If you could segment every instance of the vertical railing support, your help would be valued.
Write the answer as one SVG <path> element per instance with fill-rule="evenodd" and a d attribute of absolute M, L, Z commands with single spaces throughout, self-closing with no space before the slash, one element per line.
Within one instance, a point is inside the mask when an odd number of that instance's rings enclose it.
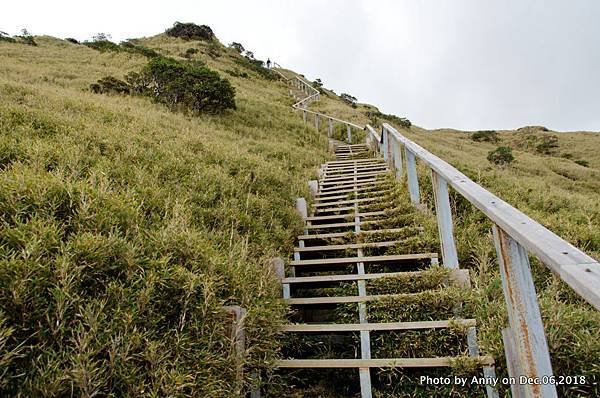
<path fill-rule="evenodd" d="M 407 172 L 408 185 L 411 201 L 415 206 L 420 207 L 420 196 L 416 165 L 416 160 L 414 154 L 409 150 L 405 147 L 406 168 Z"/>
<path fill-rule="evenodd" d="M 400 142 L 395 142 L 394 144 L 395 154 L 396 152 L 395 161 L 396 178 L 399 180 L 403 179 L 402 178 L 403 170 L 403 163 L 402 148 Z"/>
<path fill-rule="evenodd" d="M 548 347 L 545 335 L 529 261 L 528 253 L 520 244 L 498 226 L 494 225 L 493 230 L 500 271 L 510 327 L 509 332 L 513 342 L 520 374 L 510 376 L 518 378 L 522 376 L 529 378 L 536 378 L 541 381 L 544 376 L 552 376 L 552 369 Z M 523 384 L 522 388 L 526 397 L 557 397 L 557 392 L 554 384 L 550 383 L 542 384 Z"/>
<path fill-rule="evenodd" d="M 243 371 L 245 352 L 245 337 L 244 320 L 246 313 L 245 309 L 239 306 L 225 306 L 223 308 L 227 313 L 231 323 L 228 327 L 228 335 L 232 344 L 231 356 L 232 354 L 236 369 L 236 381 L 235 390 L 237 395 L 241 394 L 244 380 Z"/>
<path fill-rule="evenodd" d="M 329 118 L 328 121 L 328 137 L 331 138 L 333 134 L 333 122 L 331 118 Z"/>
<path fill-rule="evenodd" d="M 308 184 L 310 192 L 312 197 L 315 198 L 318 193 L 319 185 L 317 180 L 309 180 Z"/>
<path fill-rule="evenodd" d="M 318 133 L 319 129 L 319 118 L 318 114 L 315 114 L 315 127 Z"/>
<path fill-rule="evenodd" d="M 352 142 L 352 132 L 351 127 L 348 123 L 347 128 L 347 140 L 348 144 L 351 144 Z"/>
<path fill-rule="evenodd" d="M 382 127 L 381 135 L 382 139 L 381 150 L 384 160 L 384 161 L 388 162 L 388 150 L 387 152 L 388 138 L 386 133 L 386 129 Z"/>
<path fill-rule="evenodd" d="M 458 268 L 458 260 L 456 246 L 453 231 L 453 225 L 447 181 L 432 169 L 432 180 L 438 228 L 441 246 L 442 256 L 444 266 L 451 269 Z"/>
<path fill-rule="evenodd" d="M 306 110 L 303 110 L 303 120 L 305 127 L 307 123 L 307 117 Z"/>

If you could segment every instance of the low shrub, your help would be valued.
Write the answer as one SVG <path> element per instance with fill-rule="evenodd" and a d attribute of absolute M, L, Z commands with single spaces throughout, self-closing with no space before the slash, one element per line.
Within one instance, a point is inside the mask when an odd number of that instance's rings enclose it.
<path fill-rule="evenodd" d="M 229 44 L 229 48 L 233 48 L 238 54 L 241 54 L 245 52 L 245 49 L 241 43 L 235 42 L 233 42 Z"/>
<path fill-rule="evenodd" d="M 215 36 L 212 30 L 209 26 L 205 25 L 197 25 L 193 23 L 185 23 L 175 22 L 172 28 L 167 29 L 165 32 L 168 36 L 181 38 L 185 40 L 213 40 Z"/>
<path fill-rule="evenodd" d="M 349 94 L 345 93 L 341 93 L 339 97 L 345 102 L 354 108 L 356 108 L 356 106 L 357 98 Z"/>
<path fill-rule="evenodd" d="M 512 154 L 512 148 L 503 146 L 497 148 L 494 150 L 489 152 L 487 156 L 487 160 L 492 163 L 499 166 L 506 166 L 514 161 L 514 157 Z"/>
<path fill-rule="evenodd" d="M 259 74 L 263 78 L 269 80 L 276 80 L 280 77 L 276 73 L 267 68 L 263 66 L 264 62 L 260 60 L 253 59 L 246 57 L 236 57 L 234 60 L 235 63 L 243 67 Z"/>
<path fill-rule="evenodd" d="M 475 132 L 471 134 L 471 139 L 476 142 L 489 142 L 496 143 L 500 140 L 499 139 L 497 135 L 497 132 L 493 130 L 481 130 Z"/>
<path fill-rule="evenodd" d="M 409 128 L 412 124 L 410 120 L 406 118 L 397 116 L 393 114 L 385 114 L 377 110 L 370 110 L 365 113 L 369 118 L 372 125 L 379 125 L 382 119 L 392 124 L 398 125 L 402 127 Z"/>
<path fill-rule="evenodd" d="M 247 78 L 251 77 L 247 74 L 249 73 L 239 71 L 239 69 L 235 68 L 237 69 L 231 70 L 232 69 L 225 70 L 225 72 L 232 76 L 237 77 L 243 78 Z"/>
<path fill-rule="evenodd" d="M 188 48 L 182 55 L 182 57 L 189 59 L 193 58 L 193 55 L 197 54 L 199 51 L 198 49 L 194 48 Z"/>
<path fill-rule="evenodd" d="M 67 41 L 73 44 L 80 44 L 79 41 L 73 38 L 66 38 L 65 41 Z"/>
<path fill-rule="evenodd" d="M 5 32 L 1 31 L 0 32 L 0 41 L 2 41 L 14 43 L 17 41 Z"/>
<path fill-rule="evenodd" d="M 111 76 L 107 76 L 103 78 L 98 80 L 98 82 L 90 85 L 91 92 L 102 94 L 130 94 L 131 88 L 129 84 L 123 81 Z"/>
<path fill-rule="evenodd" d="M 555 135 L 543 135 L 539 138 L 540 142 L 535 147 L 537 153 L 548 155 L 552 153 L 554 149 L 559 148 L 558 141 L 558 137 Z"/>
<path fill-rule="evenodd" d="M 172 109 L 184 109 L 196 112 L 218 113 L 228 109 L 235 109 L 235 90 L 227 80 L 220 77 L 218 73 L 209 69 L 203 64 L 199 62 L 181 62 L 171 58 L 155 57 L 139 72 L 130 72 L 123 81 L 111 76 L 105 77 L 90 85 L 90 90 L 95 93 L 106 94 L 116 93 L 121 94 L 138 94 L 148 96 Z"/>
<path fill-rule="evenodd" d="M 140 54 L 149 58 L 158 57 L 161 55 L 156 51 L 154 50 L 139 44 L 135 43 L 130 40 L 121 42 L 119 46 L 121 50 L 134 54 Z"/>
<path fill-rule="evenodd" d="M 589 167 L 589 162 L 585 160 L 575 160 L 574 162 L 579 165 L 585 167 Z"/>
<path fill-rule="evenodd" d="M 139 74 L 129 75 L 129 80 L 133 90 L 152 97 L 156 101 L 164 104 L 173 109 L 181 107 L 197 112 L 217 113 L 229 109 L 235 109 L 235 90 L 227 80 L 221 78 L 217 72 L 211 70 L 202 64 L 193 62 L 181 62 L 171 58 L 152 58 Z"/>
<path fill-rule="evenodd" d="M 110 51 L 115 52 L 119 52 L 121 49 L 118 44 L 110 41 L 111 40 L 103 39 L 105 40 L 100 40 L 84 41 L 82 44 L 88 47 L 101 52 L 106 52 Z"/>

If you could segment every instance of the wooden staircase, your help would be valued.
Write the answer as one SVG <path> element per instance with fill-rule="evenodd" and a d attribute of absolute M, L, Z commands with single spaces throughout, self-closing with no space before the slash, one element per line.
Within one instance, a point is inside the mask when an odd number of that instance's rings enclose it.
<path fill-rule="evenodd" d="M 452 319 L 403 322 L 369 323 L 369 317 L 367 303 L 384 299 L 393 299 L 407 294 L 368 294 L 367 283 L 372 280 L 403 275 L 418 275 L 424 269 L 438 265 L 438 253 L 391 254 L 373 255 L 364 254 L 367 250 L 391 248 L 401 244 L 401 240 L 378 240 L 363 239 L 364 236 L 384 236 L 401 230 L 394 228 L 379 228 L 378 224 L 386 218 L 386 209 L 364 209 L 368 205 L 378 201 L 391 189 L 391 182 L 386 176 L 390 171 L 383 159 L 373 157 L 366 145 L 338 145 L 335 149 L 336 160 L 322 165 L 318 191 L 315 198 L 311 213 L 307 215 L 304 233 L 298 237 L 298 247 L 294 249 L 294 260 L 289 263 L 288 276 L 282 279 L 284 300 L 297 311 L 297 324 L 290 324 L 283 327 L 285 333 L 335 333 L 354 332 L 360 334 L 360 347 L 354 359 L 316 359 L 294 358 L 279 361 L 278 368 L 357 368 L 360 382 L 361 397 L 372 397 L 371 368 L 435 368 L 452 366 L 453 357 L 399 358 L 371 358 L 371 333 L 382 331 L 418 331 L 447 328 L 460 323 L 467 331 L 468 355 L 479 362 L 485 376 L 494 376 L 493 358 L 479 355 L 476 338 L 476 321 L 472 319 Z M 357 323 L 324 323 L 310 313 L 311 309 L 334 305 L 346 305 L 355 302 L 358 314 Z M 296 297 L 295 293 L 302 289 L 326 287 L 345 282 L 354 282 L 356 286 L 355 295 L 316 297 Z M 469 284 L 468 270 L 454 269 L 448 283 Z M 485 386 L 488 397 L 498 396 L 496 390 L 490 386 Z"/>

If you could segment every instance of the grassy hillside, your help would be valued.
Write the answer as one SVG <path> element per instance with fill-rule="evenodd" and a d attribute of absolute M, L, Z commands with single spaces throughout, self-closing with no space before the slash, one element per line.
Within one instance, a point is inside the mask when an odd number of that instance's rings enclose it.
<path fill-rule="evenodd" d="M 190 47 L 200 50 L 195 56 L 235 85 L 237 110 L 217 116 L 194 116 L 172 111 L 143 97 L 92 94 L 87 87 L 107 74 L 120 78 L 148 62 L 142 55 L 98 51 L 49 37 L 35 37 L 38 46 L 0 42 L 0 300 L 0 395 L 43 396 L 188 396 L 233 397 L 234 371 L 222 305 L 241 305 L 247 309 L 247 347 L 250 366 L 266 366 L 278 347 L 272 338 L 285 313 L 267 260 L 278 253 L 290 253 L 298 220 L 292 209 L 295 196 L 306 196 L 305 186 L 314 166 L 325 160 L 327 143 L 313 131 L 305 129 L 289 109 L 290 99 L 284 82 L 266 79 L 236 62 L 241 56 L 217 43 L 189 42 L 160 35 L 140 42 L 174 58 Z M 226 70 L 246 72 L 247 77 L 232 77 Z M 219 51 L 215 59 L 203 52 Z"/>
<path fill-rule="evenodd" d="M 35 37 L 38 47 L 0 41 L 0 360 L 0 395 L 43 396 L 181 396 L 232 397 L 235 373 L 222 305 L 240 305 L 246 308 L 248 367 L 268 367 L 279 349 L 275 330 L 287 314 L 267 260 L 274 255 L 289 255 L 299 223 L 292 206 L 295 196 L 307 196 L 306 180 L 314 177 L 313 168 L 327 159 L 325 135 L 303 127 L 301 118 L 290 111 L 289 88 L 281 81 L 266 79 L 235 52 L 216 42 L 187 41 L 162 35 L 138 40 L 140 44 L 181 60 L 186 53 L 230 80 L 236 90 L 236 108 L 219 115 L 195 115 L 171 111 L 145 97 L 92 94 L 88 86 L 108 74 L 120 79 L 148 63 L 145 56 L 122 52 L 103 52 L 49 37 Z M 535 148 L 535 138 L 553 133 L 536 130 L 498 132 L 499 143 L 474 142 L 467 133 L 451 130 L 428 131 L 415 126 L 401 131 L 478 182 L 596 258 L 600 258 L 600 141 L 594 133 L 560 133 L 551 154 L 539 154 Z M 556 375 L 600 375 L 599 314 L 535 261 L 534 271 Z M 465 312 L 483 321 L 478 326 L 482 350 L 497 357 L 500 375 L 505 371 L 500 331 L 507 323 L 488 221 L 458 197 L 454 204 L 458 249 L 462 267 L 471 269 L 475 288 Z M 359 124 L 373 122 L 374 106 L 359 104 L 355 109 L 331 94 L 310 107 Z M 503 169 L 488 163 L 487 153 L 500 145 L 512 146 L 516 161 Z M 598 385 L 560 388 L 571 396 L 599 396 Z M 430 174 L 421 171 L 424 201 L 432 208 Z"/>

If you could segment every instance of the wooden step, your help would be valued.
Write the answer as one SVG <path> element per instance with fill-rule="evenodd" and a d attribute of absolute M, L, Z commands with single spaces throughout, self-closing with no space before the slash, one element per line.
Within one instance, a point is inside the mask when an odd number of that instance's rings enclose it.
<path fill-rule="evenodd" d="M 433 358 L 400 358 L 378 359 L 301 359 L 281 360 L 277 361 L 276 366 L 280 368 L 381 368 L 385 367 L 398 368 L 418 368 L 447 367 L 451 366 L 454 360 L 458 359 L 458 357 L 435 357 Z M 471 359 L 476 358 L 481 366 L 489 366 L 494 364 L 494 359 L 490 356 L 480 356 L 476 357 L 468 357 Z"/>
<path fill-rule="evenodd" d="M 337 185 L 332 185 L 325 187 L 320 187 L 319 193 L 325 193 L 339 190 L 343 189 L 371 187 L 377 188 L 384 185 L 390 185 L 389 181 L 383 179 L 379 179 L 381 180 L 376 180 L 352 183 L 341 183 Z"/>
<path fill-rule="evenodd" d="M 323 216 L 310 216 L 306 218 L 306 221 L 314 221 L 325 220 L 345 218 L 364 217 L 370 217 L 374 216 L 385 215 L 385 211 L 376 211 L 372 212 L 368 212 L 353 214 L 355 213 L 347 213 L 335 215 Z"/>
<path fill-rule="evenodd" d="M 343 181 L 348 180 L 359 179 L 363 179 L 375 177 L 382 175 L 388 174 L 388 171 L 368 171 L 370 172 L 358 173 L 350 173 L 341 175 L 333 176 L 325 176 L 319 180 L 319 184 L 321 185 L 326 182 Z"/>
<path fill-rule="evenodd" d="M 476 319 L 455 319 L 453 320 L 429 321 L 405 322 L 375 323 L 341 324 L 292 324 L 281 327 L 281 332 L 341 332 L 364 331 L 403 330 L 436 329 L 439 328 L 447 328 L 454 324 L 457 324 L 466 327 L 472 327 L 476 326 Z"/>
<path fill-rule="evenodd" d="M 324 176 L 331 175 L 340 174 L 344 173 L 345 174 L 350 174 L 356 171 L 365 172 L 370 171 L 374 171 L 389 170 L 389 166 L 385 163 L 376 164 L 363 166 L 348 166 L 341 168 L 327 168 L 322 170 Z"/>
<path fill-rule="evenodd" d="M 413 276 L 415 277 L 425 271 L 406 271 L 404 272 L 372 273 L 362 274 L 323 275 L 300 277 L 287 277 L 282 279 L 282 283 L 287 284 L 316 283 L 347 282 L 362 280 L 371 280 L 389 277 L 390 278 L 402 276 Z M 448 282 L 454 285 L 466 288 L 470 286 L 470 278 L 468 269 L 455 269 L 450 273 Z"/>
<path fill-rule="evenodd" d="M 332 186 L 352 184 L 356 185 L 357 184 L 364 184 L 378 182 L 388 182 L 383 178 L 380 177 L 383 176 L 387 173 L 382 173 L 378 175 L 366 176 L 363 178 L 355 180 L 353 177 L 345 177 L 341 179 L 336 179 L 338 180 L 333 179 L 328 181 L 319 181 L 319 187 L 323 188 L 327 188 Z"/>
<path fill-rule="evenodd" d="M 408 260 L 429 259 L 438 257 L 437 253 L 418 253 L 414 254 L 393 255 L 373 256 L 351 257 L 325 259 L 303 260 L 290 261 L 290 265 L 294 266 L 313 265 L 344 264 L 375 262 L 403 261 Z"/>
<path fill-rule="evenodd" d="M 372 202 L 376 201 L 379 199 L 377 198 L 359 198 L 357 199 L 351 199 L 334 202 L 322 203 L 315 203 L 314 202 L 313 207 L 317 208 L 322 207 L 340 205 L 357 203 Z"/>
<path fill-rule="evenodd" d="M 387 247 L 394 246 L 402 241 L 388 241 L 386 242 L 358 243 L 333 245 L 313 246 L 298 248 L 299 247 L 294 248 L 294 252 L 306 252 L 321 251 L 344 250 L 351 249 L 370 248 L 374 248 Z"/>
<path fill-rule="evenodd" d="M 384 299 L 405 297 L 417 294 L 415 293 L 409 293 L 407 294 L 387 294 L 377 295 L 355 296 L 334 296 L 291 298 L 285 299 L 285 302 L 290 305 L 306 305 L 329 304 L 358 303 L 383 300 Z"/>
<path fill-rule="evenodd" d="M 374 189 L 371 187 L 364 187 L 366 188 L 353 189 L 349 189 L 322 193 L 318 193 L 316 196 L 317 199 L 324 199 L 329 198 L 329 195 L 334 195 L 344 193 L 350 194 L 355 192 L 362 195 L 371 193 L 375 194 L 380 193 L 391 192 L 393 189 L 385 188 L 380 188 Z"/>
<path fill-rule="evenodd" d="M 352 222 L 336 223 L 326 224 L 322 224 L 306 225 L 304 228 L 308 230 L 319 229 L 337 228 L 348 227 L 353 227 L 357 225 L 363 225 L 380 223 L 382 220 L 367 220 L 365 221 L 361 221 L 357 223 L 353 221 Z"/>
<path fill-rule="evenodd" d="M 319 234 L 310 234 L 302 235 L 298 236 L 298 240 L 323 239 L 330 238 L 334 238 L 357 235 L 353 230 L 348 232 L 342 232 Z M 391 229 L 367 230 L 359 232 L 359 234 L 364 234 L 387 233 L 397 233 L 402 232 L 403 228 L 393 228 Z"/>

